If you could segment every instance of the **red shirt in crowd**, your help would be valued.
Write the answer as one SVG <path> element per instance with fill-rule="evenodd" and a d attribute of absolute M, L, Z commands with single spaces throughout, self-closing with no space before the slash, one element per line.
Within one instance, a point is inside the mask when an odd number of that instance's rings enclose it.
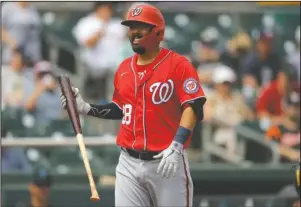
<path fill-rule="evenodd" d="M 282 115 L 283 111 L 283 101 L 284 95 L 282 95 L 279 91 L 277 87 L 277 81 L 273 81 L 265 87 L 263 90 L 257 101 L 256 105 L 256 109 L 257 113 L 267 112 L 272 115 L 277 116 Z"/>

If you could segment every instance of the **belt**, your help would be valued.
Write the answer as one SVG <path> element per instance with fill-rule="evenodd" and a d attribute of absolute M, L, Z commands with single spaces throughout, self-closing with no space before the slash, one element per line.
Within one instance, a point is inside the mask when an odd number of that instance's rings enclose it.
<path fill-rule="evenodd" d="M 145 161 L 149 161 L 156 160 L 156 159 L 152 157 L 156 155 L 157 155 L 161 152 L 145 151 L 136 151 L 131 149 L 121 148 L 122 150 L 126 152 L 132 157 L 136 159 L 144 160 Z"/>

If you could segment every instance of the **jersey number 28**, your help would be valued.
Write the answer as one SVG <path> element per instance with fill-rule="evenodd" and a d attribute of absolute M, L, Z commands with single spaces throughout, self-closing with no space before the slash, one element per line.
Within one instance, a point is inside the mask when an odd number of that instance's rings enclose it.
<path fill-rule="evenodd" d="M 123 115 L 122 124 L 127 125 L 129 125 L 131 121 L 132 105 L 130 104 L 125 104 L 123 107 Z"/>

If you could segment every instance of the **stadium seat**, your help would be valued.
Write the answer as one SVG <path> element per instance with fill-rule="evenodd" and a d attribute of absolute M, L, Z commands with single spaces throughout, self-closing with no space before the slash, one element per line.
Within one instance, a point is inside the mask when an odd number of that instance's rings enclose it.
<path fill-rule="evenodd" d="M 238 140 L 246 142 L 245 143 L 245 158 L 250 161 L 258 163 L 266 163 L 271 161 L 272 157 L 272 153 L 268 145 L 264 144 L 264 132 L 261 128 L 258 121 L 245 121 L 240 125 L 247 128 L 248 128 L 253 131 L 256 132 L 253 136 L 249 133 L 237 133 L 237 136 Z"/>
<path fill-rule="evenodd" d="M 40 149 L 33 148 L 30 148 L 26 149 L 26 156 L 29 161 L 31 164 L 34 169 L 37 166 L 50 166 L 50 163 L 46 156 L 40 150 Z"/>
<path fill-rule="evenodd" d="M 253 120 L 255 121 L 245 121 L 242 123 L 240 124 L 242 125 L 252 129 L 258 132 L 263 133 L 265 132 L 261 129 L 261 128 L 259 124 L 259 121 L 257 120 Z"/>
<path fill-rule="evenodd" d="M 27 128 L 25 126 L 24 133 L 26 137 L 29 137 L 33 138 L 38 137 L 46 137 L 50 136 L 50 135 L 47 130 L 47 126 L 46 125 L 42 125 L 37 123 L 37 125 L 36 123 L 33 127 Z"/>
<path fill-rule="evenodd" d="M 61 38 L 62 39 L 74 45 L 77 45 L 77 43 L 72 34 L 72 32 L 73 28 L 79 19 L 85 15 L 85 12 L 81 12 L 78 11 L 74 12 L 70 12 L 56 15 L 56 21 L 54 21 L 54 23 L 46 27 L 48 32 L 51 32 L 55 34 Z"/>
<path fill-rule="evenodd" d="M 19 109 L 8 108 L 4 110 L 3 110 L 1 115 L 2 117 L 2 126 L 7 132 L 12 134 L 14 136 L 20 137 L 24 137 L 24 134 L 25 128 L 22 122 L 22 118 L 24 114 L 24 111 Z"/>
<path fill-rule="evenodd" d="M 47 130 L 47 135 L 48 133 L 51 137 L 54 134 L 59 132 L 65 136 L 74 136 L 74 131 L 71 123 L 69 119 L 65 120 L 54 120 L 48 125 Z"/>
<path fill-rule="evenodd" d="M 119 147 L 115 145 L 111 146 L 108 146 L 95 148 L 91 149 L 104 161 L 106 165 L 110 166 L 115 165 L 118 163 L 118 159 L 120 154 L 120 147 Z"/>
<path fill-rule="evenodd" d="M 49 158 L 51 163 L 54 167 L 57 172 L 62 173 L 66 173 L 72 171 L 81 171 L 85 170 L 79 149 L 76 147 L 62 147 L 64 148 L 59 147 L 61 148 L 56 148 L 52 150 L 50 154 L 50 158 Z M 103 165 L 103 161 L 95 155 L 92 151 L 88 150 L 87 150 L 90 161 L 91 167 L 100 171 Z"/>

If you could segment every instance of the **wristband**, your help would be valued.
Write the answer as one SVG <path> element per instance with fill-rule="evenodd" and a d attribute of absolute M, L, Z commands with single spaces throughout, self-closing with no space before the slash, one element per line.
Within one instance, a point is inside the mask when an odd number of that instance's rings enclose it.
<path fill-rule="evenodd" d="M 176 134 L 174 140 L 175 141 L 184 145 L 186 141 L 187 141 L 191 134 L 191 130 L 188 129 L 184 127 L 180 126 L 178 129 Z"/>

